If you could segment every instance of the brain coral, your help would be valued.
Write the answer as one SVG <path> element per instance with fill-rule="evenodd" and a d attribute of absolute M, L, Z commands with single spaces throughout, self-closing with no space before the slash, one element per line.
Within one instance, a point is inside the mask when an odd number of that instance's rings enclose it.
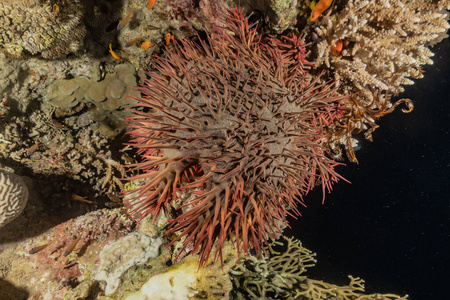
<path fill-rule="evenodd" d="M 305 45 L 301 39 L 295 36 L 281 40 L 270 38 L 263 42 L 257 32 L 240 13 L 230 11 L 224 22 L 226 27 L 217 27 L 199 44 L 184 40 L 174 44 L 175 50 L 168 50 L 165 58 L 159 58 L 158 71 L 149 73 L 150 78 L 139 89 L 144 96 L 138 99 L 144 109 L 134 111 L 130 118 L 134 146 L 139 149 L 143 162 L 130 166 L 133 171 L 142 170 L 146 171 L 130 179 L 146 178 L 146 184 L 130 192 L 129 202 L 134 214 L 142 218 L 151 213 L 156 216 L 171 203 L 178 207 L 177 216 L 169 221 L 172 232 L 180 233 L 172 242 L 183 241 L 183 250 L 199 252 L 201 264 L 206 262 L 215 243 L 217 248 L 215 259 L 221 257 L 221 249 L 227 239 L 233 240 L 239 252 L 247 253 L 253 247 L 260 254 L 262 243 L 270 238 L 277 238 L 286 224 L 286 214 L 299 214 L 295 206 L 317 183 L 321 183 L 324 192 L 331 189 L 331 184 L 341 177 L 333 170 L 337 163 L 325 156 L 326 128 L 339 114 L 342 97 L 335 96 L 336 84 L 317 84 L 318 77 L 311 81 L 305 70 Z M 190 198 L 180 205 L 180 192 L 192 193 Z"/>
<path fill-rule="evenodd" d="M 28 190 L 22 179 L 17 175 L 0 170 L 0 227 L 2 227 L 17 217 L 23 210 L 27 202 L 28 198 Z"/>
<path fill-rule="evenodd" d="M 11 56 L 19 58 L 28 55 L 34 55 L 38 54 L 45 58 L 55 58 L 76 51 L 81 47 L 81 43 L 86 31 L 83 22 L 84 8 L 80 0 L 65 1 L 65 0 L 48 1 L 30 0 L 0 0 L 0 21 L 2 25 L 0 28 L 0 47 Z"/>

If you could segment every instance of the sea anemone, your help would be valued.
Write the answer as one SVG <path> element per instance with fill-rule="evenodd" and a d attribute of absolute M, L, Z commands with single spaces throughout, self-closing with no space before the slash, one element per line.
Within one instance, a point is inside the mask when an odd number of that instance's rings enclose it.
<path fill-rule="evenodd" d="M 239 253 L 247 254 L 252 247 L 259 255 L 263 242 L 271 238 L 278 238 L 286 224 L 286 215 L 299 215 L 296 205 L 303 202 L 303 196 L 321 182 L 323 191 L 331 189 L 332 182 L 341 178 L 334 170 L 337 163 L 326 156 L 327 127 L 339 116 L 342 97 L 336 96 L 337 83 L 319 83 L 319 78 L 313 78 L 304 70 L 309 64 L 305 59 L 305 43 L 295 35 L 281 39 L 267 37 L 263 40 L 256 30 L 240 12 L 229 11 L 222 27 L 217 26 L 207 36 L 196 43 L 186 40 L 174 41 L 172 48 L 167 50 L 164 58 L 157 58 L 157 71 L 147 72 L 148 78 L 139 89 L 143 96 L 137 99 L 141 108 L 131 112 L 129 119 L 133 146 L 139 149 L 142 161 L 130 166 L 129 171 L 142 171 L 129 180 L 146 178 L 146 184 L 127 193 L 132 196 L 128 203 L 133 215 L 141 219 L 152 213 L 155 219 L 163 209 L 178 204 L 178 215 L 169 221 L 169 232 L 178 234 L 171 244 L 183 240 L 183 249 L 199 254 L 200 265 L 206 263 L 215 244 L 215 260 L 222 257 L 221 250 L 226 240 L 232 240 Z M 179 203 L 182 193 L 188 193 L 192 196 L 183 203 Z"/>

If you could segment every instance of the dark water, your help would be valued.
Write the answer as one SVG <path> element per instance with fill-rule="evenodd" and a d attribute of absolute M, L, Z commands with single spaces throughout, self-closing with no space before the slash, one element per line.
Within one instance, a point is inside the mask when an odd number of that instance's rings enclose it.
<path fill-rule="evenodd" d="M 335 185 L 333 192 L 326 197 L 325 204 L 321 206 L 321 191 L 314 191 L 307 199 L 308 208 L 302 210 L 303 217 L 291 221 L 293 234 L 303 241 L 303 245 L 317 253 L 318 264 L 309 271 L 310 277 L 340 284 L 348 284 L 347 275 L 364 278 L 367 292 L 409 294 L 411 300 L 423 299 L 444 300 L 450 299 L 448 287 L 450 283 L 450 39 L 434 47 L 434 65 L 425 67 L 425 78 L 418 80 L 399 97 L 412 98 L 416 107 L 411 114 L 403 114 L 399 109 L 377 122 L 381 126 L 373 133 L 374 143 L 362 140 L 362 148 L 357 153 L 359 165 L 350 163 L 338 170 L 352 183 L 341 182 Z"/>

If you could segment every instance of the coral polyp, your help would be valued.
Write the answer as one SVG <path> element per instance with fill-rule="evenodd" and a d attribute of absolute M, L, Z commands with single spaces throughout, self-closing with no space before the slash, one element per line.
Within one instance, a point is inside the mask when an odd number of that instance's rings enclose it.
<path fill-rule="evenodd" d="M 226 240 L 233 240 L 238 252 L 247 254 L 252 247 L 259 255 L 263 241 L 279 237 L 286 224 L 287 214 L 298 215 L 297 205 L 303 201 L 303 197 L 320 182 L 324 193 L 341 177 L 334 171 L 337 163 L 326 156 L 327 127 L 340 115 L 342 97 L 336 95 L 337 83 L 319 83 L 320 79 L 311 77 L 306 71 L 305 46 L 301 38 L 294 35 L 280 39 L 260 36 L 240 12 L 229 11 L 223 27 L 214 27 L 214 31 L 196 43 L 186 40 L 176 41 L 172 49 L 168 49 L 164 58 L 158 57 L 156 71 L 146 73 L 149 77 L 139 89 L 143 96 L 138 98 L 141 108 L 132 112 L 129 118 L 132 139 L 131 144 L 138 149 L 143 161 L 130 166 L 129 171 L 142 171 L 129 180 L 146 178 L 145 185 L 128 192 L 132 196 L 128 203 L 133 215 L 142 218 L 150 214 L 156 217 L 170 205 L 177 206 L 178 215 L 170 220 L 170 232 L 179 233 L 172 243 L 183 240 L 183 250 L 199 251 L 201 264 L 206 263 L 215 244 L 217 248 L 215 259 L 221 258 L 221 250 Z M 180 201 L 182 193 L 191 195 L 187 201 Z"/>

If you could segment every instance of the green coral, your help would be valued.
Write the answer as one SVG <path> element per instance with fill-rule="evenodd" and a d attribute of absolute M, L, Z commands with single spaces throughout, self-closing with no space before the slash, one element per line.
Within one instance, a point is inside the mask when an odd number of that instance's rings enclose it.
<path fill-rule="evenodd" d="M 407 296 L 402 297 L 392 294 L 378 294 L 364 295 L 364 281 L 359 278 L 354 278 L 350 276 L 350 283 L 345 286 L 339 286 L 321 281 L 308 278 L 305 274 L 307 268 L 313 267 L 316 261 L 314 258 L 315 254 L 301 245 L 301 242 L 292 238 L 286 238 L 285 250 L 280 252 L 274 251 L 274 245 L 282 246 L 284 243 L 276 242 L 264 249 L 271 255 L 266 258 L 259 259 L 253 256 L 245 259 L 241 259 L 230 272 L 234 286 L 233 295 L 236 299 L 305 299 L 320 300 L 324 299 L 347 300 L 386 300 L 399 299 L 406 300 Z"/>

